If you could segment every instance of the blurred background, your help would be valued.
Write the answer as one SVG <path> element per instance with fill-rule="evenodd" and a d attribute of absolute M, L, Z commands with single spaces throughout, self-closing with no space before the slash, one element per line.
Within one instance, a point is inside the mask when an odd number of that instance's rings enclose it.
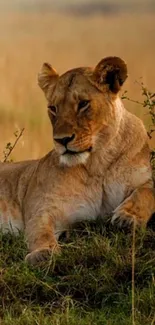
<path fill-rule="evenodd" d="M 129 74 L 128 79 L 124 86 L 123 91 L 127 90 L 127 96 L 134 100 L 142 100 L 141 81 L 153 92 L 155 92 L 155 0 L 149 0 L 61 0 L 0 0 L 0 135 L 0 160 L 3 160 L 3 151 L 6 144 L 14 139 L 14 131 L 25 127 L 24 133 L 12 155 L 13 160 L 35 158 L 40 157 L 52 148 L 52 132 L 46 111 L 46 102 L 43 94 L 37 85 L 37 74 L 43 62 L 49 62 L 60 74 L 71 68 L 81 66 L 95 66 L 104 56 L 119 56 L 127 62 Z M 150 122 L 146 109 L 135 103 L 124 100 L 125 107 L 143 119 L 147 128 Z M 155 146 L 155 138 L 150 144 Z"/>

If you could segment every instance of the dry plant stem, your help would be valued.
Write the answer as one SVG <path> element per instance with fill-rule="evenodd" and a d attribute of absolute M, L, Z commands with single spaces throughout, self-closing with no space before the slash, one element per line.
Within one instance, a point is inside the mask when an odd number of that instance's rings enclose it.
<path fill-rule="evenodd" d="M 143 106 L 143 103 L 136 100 L 131 99 L 128 97 L 124 97 L 123 95 L 122 99 L 125 99 L 129 101 Z"/>
<path fill-rule="evenodd" d="M 154 325 L 155 323 L 155 314 L 151 323 L 151 325 Z"/>
<path fill-rule="evenodd" d="M 135 320 L 135 241 L 136 225 L 135 220 L 134 220 L 133 224 L 133 228 L 132 245 L 132 325 L 136 325 Z"/>
<path fill-rule="evenodd" d="M 9 150 L 8 153 L 3 161 L 3 162 L 7 162 L 8 158 L 14 149 L 22 135 L 25 129 L 23 128 L 22 128 L 19 134 L 16 138 L 15 142 L 14 143 Z"/>

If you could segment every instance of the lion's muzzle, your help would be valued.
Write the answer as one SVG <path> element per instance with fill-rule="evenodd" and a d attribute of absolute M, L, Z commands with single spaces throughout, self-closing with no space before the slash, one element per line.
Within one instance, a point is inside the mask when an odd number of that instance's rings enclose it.
<path fill-rule="evenodd" d="M 73 135 L 69 137 L 70 136 L 66 137 L 58 138 L 54 138 L 55 141 L 64 146 L 67 147 L 67 144 L 72 141 L 75 137 L 75 134 L 73 134 Z"/>

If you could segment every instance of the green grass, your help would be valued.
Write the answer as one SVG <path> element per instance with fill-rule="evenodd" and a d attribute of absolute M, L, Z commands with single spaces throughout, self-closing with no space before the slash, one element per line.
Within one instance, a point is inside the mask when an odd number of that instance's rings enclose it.
<path fill-rule="evenodd" d="M 62 248 L 62 254 L 46 263 L 34 268 L 30 267 L 23 261 L 27 251 L 22 233 L 16 238 L 10 235 L 0 235 L 0 310 L 1 324 L 8 325 L 68 325 L 125 325 L 132 324 L 131 314 L 132 306 L 132 287 L 131 283 L 132 265 L 132 232 L 115 229 L 108 225 L 98 223 L 90 225 L 87 224 L 81 225 L 71 232 L 69 238 L 62 238 L 61 242 Z M 151 325 L 155 324 L 155 223 L 148 227 L 148 229 L 136 233 L 135 289 L 135 311 L 136 325 Z"/>

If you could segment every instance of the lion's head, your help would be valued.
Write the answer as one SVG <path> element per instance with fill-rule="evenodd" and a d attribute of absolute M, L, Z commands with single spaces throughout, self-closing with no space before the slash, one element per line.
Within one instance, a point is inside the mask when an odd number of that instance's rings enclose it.
<path fill-rule="evenodd" d="M 101 60 L 95 68 L 79 68 L 73 69 L 59 76 L 53 68 L 49 64 L 44 63 L 41 71 L 38 77 L 38 82 L 41 88 L 44 92 L 48 103 L 48 112 L 53 128 L 53 135 L 55 148 L 60 157 L 60 162 L 69 166 L 85 162 L 90 155 L 98 148 L 98 144 L 102 142 L 102 146 L 107 146 L 109 142 L 116 134 L 120 121 L 120 113 L 117 108 L 118 93 L 127 76 L 127 67 L 123 60 L 117 57 L 108 57 Z"/>

